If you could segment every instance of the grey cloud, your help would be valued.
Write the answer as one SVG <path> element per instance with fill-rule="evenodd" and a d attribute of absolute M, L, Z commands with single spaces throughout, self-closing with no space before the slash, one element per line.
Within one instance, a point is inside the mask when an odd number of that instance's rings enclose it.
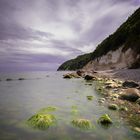
<path fill-rule="evenodd" d="M 107 36 L 115 31 L 134 11 L 134 10 L 138 8 L 140 4 L 139 0 L 78 0 L 11 0 L 0 0 L 0 71 L 9 70 L 48 70 L 57 69 L 58 65 L 65 61 L 83 53 L 90 49 L 94 50 L 97 44 L 101 42 Z M 75 35 L 75 38 L 70 39 L 56 38 L 62 33 L 67 36 L 69 29 L 72 33 L 71 37 Z M 41 49 L 48 49 L 53 52 L 44 53 Z M 54 33 L 56 29 L 57 34 Z M 54 52 L 58 50 L 58 53 Z M 93 45 L 93 48 L 90 46 Z"/>

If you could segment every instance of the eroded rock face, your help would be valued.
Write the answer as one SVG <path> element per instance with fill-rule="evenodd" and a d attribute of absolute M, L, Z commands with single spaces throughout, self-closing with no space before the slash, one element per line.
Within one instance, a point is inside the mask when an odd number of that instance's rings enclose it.
<path fill-rule="evenodd" d="M 125 81 L 122 85 L 123 87 L 134 88 L 139 87 L 139 84 L 133 81 Z"/>
<path fill-rule="evenodd" d="M 120 95 L 120 99 L 125 100 L 131 101 L 132 102 L 136 102 L 137 99 L 140 98 L 140 91 L 138 89 L 132 88 L 131 88 L 124 90 L 124 92 Z"/>

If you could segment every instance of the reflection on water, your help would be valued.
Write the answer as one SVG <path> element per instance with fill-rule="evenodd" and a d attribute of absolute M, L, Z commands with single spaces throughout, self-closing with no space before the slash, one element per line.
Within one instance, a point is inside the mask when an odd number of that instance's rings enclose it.
<path fill-rule="evenodd" d="M 98 100 L 99 96 L 94 89 L 94 85 L 87 85 L 83 79 L 75 79 L 67 80 L 62 78 L 62 72 L 57 73 L 55 72 L 47 72 L 45 73 L 42 72 L 38 73 L 30 73 L 8 74 L 1 74 L 0 79 L 3 79 L 0 83 L 0 140 L 47 140 L 78 140 L 76 139 L 85 140 L 92 140 L 90 139 L 99 140 L 137 140 L 140 138 L 132 132 L 121 120 L 119 116 L 118 112 L 108 110 L 107 108 L 98 104 Z M 51 114 L 55 115 L 57 120 L 57 124 L 44 131 L 34 129 L 27 125 L 27 120 L 32 116 L 38 112 L 50 106 L 53 106 L 57 108 L 56 110 L 51 112 Z M 89 120 L 94 125 L 94 129 L 86 130 L 79 129 L 78 127 L 74 127 L 71 123 L 73 119 L 85 119 Z M 99 125 L 97 121 L 100 116 L 106 113 L 110 114 L 111 118 L 112 118 L 114 123 L 108 128 L 104 128 Z M 12 81 L 6 81 L 7 77 L 13 79 Z M 92 101 L 87 99 L 88 96 L 92 97 Z M 22 77 L 26 79 L 23 80 L 17 80 Z"/>

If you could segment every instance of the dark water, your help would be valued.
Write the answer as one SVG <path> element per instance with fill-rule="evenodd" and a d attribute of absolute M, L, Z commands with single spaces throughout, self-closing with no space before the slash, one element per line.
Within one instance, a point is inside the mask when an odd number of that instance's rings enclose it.
<path fill-rule="evenodd" d="M 121 119 L 117 111 L 109 111 L 106 107 L 102 106 L 98 103 L 98 99 L 100 96 L 95 90 L 95 85 L 84 85 L 87 83 L 82 79 L 75 79 L 67 80 L 62 78 L 63 72 L 39 72 L 37 73 L 30 73 L 8 74 L 0 74 L 0 78 L 3 80 L 0 83 L 0 140 L 80 140 L 138 140 L 139 136 L 129 129 L 129 128 Z M 52 126 L 47 130 L 43 131 L 34 129 L 30 127 L 25 122 L 40 109 L 49 106 L 54 106 L 58 108 L 54 113 L 58 121 L 56 126 Z M 89 119 L 95 127 L 93 130 L 87 131 L 81 130 L 72 126 L 71 122 L 74 116 L 72 112 L 72 106 L 76 106 L 78 110 L 78 113 L 76 117 L 81 118 Z M 109 114 L 113 120 L 113 125 L 108 128 L 104 128 L 97 123 L 98 118 L 105 113 Z M 87 100 L 86 96 L 91 95 L 94 97 L 92 101 Z M 15 80 L 12 81 L 5 81 L 6 78 L 11 78 Z M 22 81 L 16 80 L 21 77 L 27 79 Z"/>

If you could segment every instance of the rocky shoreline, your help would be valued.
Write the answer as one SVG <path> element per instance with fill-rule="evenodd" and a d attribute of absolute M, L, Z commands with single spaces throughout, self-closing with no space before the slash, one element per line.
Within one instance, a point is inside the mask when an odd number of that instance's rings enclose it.
<path fill-rule="evenodd" d="M 96 87 L 95 87 L 99 94 L 101 94 L 101 98 L 98 100 L 99 104 L 101 104 L 105 106 L 109 109 L 115 111 L 119 111 L 120 117 L 125 120 L 126 123 L 135 131 L 139 133 L 140 133 L 140 89 L 139 78 L 137 81 L 133 81 L 132 78 L 125 80 L 125 78 L 123 78 L 124 74 L 122 77 L 115 77 L 114 73 L 111 71 L 104 71 L 100 72 L 90 71 L 84 71 L 80 70 L 72 73 L 65 74 L 63 78 L 71 79 L 72 78 L 84 78 L 88 83 L 89 81 L 91 82 L 95 81 L 96 83 Z M 119 72 L 122 72 L 120 69 Z"/>

